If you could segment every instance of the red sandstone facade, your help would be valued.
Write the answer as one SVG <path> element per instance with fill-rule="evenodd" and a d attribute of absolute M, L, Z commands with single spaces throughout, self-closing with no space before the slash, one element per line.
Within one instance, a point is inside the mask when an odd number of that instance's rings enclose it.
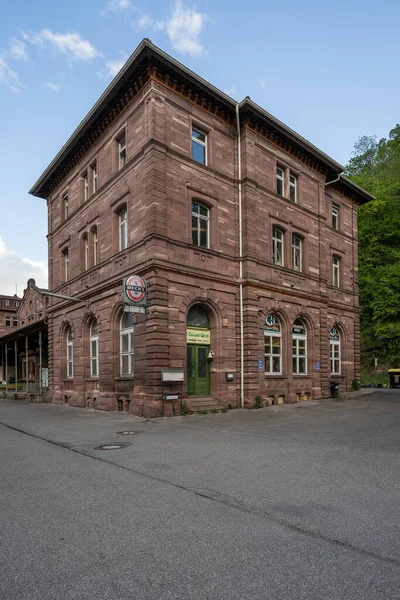
<path fill-rule="evenodd" d="M 328 396 L 332 369 L 342 389 L 348 389 L 353 379 L 359 379 L 359 343 L 357 271 L 357 206 L 371 197 L 339 174 L 344 168 L 247 99 L 239 105 L 241 180 L 239 173 L 236 103 L 144 40 L 130 60 L 30 192 L 47 199 L 49 218 L 49 290 L 82 300 L 50 299 L 47 306 L 49 343 L 49 382 L 52 401 L 108 409 L 121 409 L 150 416 L 161 413 L 161 369 L 168 366 L 185 370 L 184 399 L 192 409 L 244 404 L 251 407 L 256 396 L 286 402 Z M 150 283 L 147 315 L 134 315 L 133 347 L 122 341 L 122 278 L 135 272 Z M 202 308 L 210 324 L 206 365 L 199 366 L 204 354 L 191 364 L 194 348 L 187 343 L 188 313 L 193 306 Z M 208 248 L 193 243 L 192 206 L 201 205 L 208 216 Z M 193 129 L 202 133 L 206 142 L 206 165 L 193 152 Z M 239 182 L 242 196 L 242 278 L 240 274 Z M 266 319 L 272 317 L 279 332 L 271 338 Z M 205 387 L 192 386 L 194 376 L 198 384 L 201 374 L 195 370 L 204 369 Z M 293 244 L 300 244 L 300 264 L 295 262 Z M 240 291 L 243 296 L 243 335 L 241 339 Z M 302 329 L 299 337 L 291 332 L 296 321 Z M 240 383 L 243 357 L 243 388 Z"/>
<path fill-rule="evenodd" d="M 0 295 L 0 336 L 10 332 L 15 328 L 18 327 L 18 322 L 17 313 L 20 305 L 21 299 L 16 295 L 12 296 L 4 295 Z"/>

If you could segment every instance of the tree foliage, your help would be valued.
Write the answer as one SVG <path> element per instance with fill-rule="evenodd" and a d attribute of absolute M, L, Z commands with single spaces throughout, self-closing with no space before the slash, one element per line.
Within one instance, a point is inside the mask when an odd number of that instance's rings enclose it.
<path fill-rule="evenodd" d="M 371 364 L 375 355 L 380 361 L 398 365 L 400 361 L 400 124 L 390 131 L 389 137 L 378 140 L 374 137 L 365 136 L 359 139 L 346 169 L 346 175 L 356 183 L 374 195 L 376 199 L 360 207 L 359 212 L 359 278 L 361 321 L 361 352 L 363 366 Z"/>

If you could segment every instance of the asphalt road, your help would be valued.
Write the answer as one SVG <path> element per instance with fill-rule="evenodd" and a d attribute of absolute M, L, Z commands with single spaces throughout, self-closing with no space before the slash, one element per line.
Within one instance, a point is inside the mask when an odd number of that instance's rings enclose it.
<path fill-rule="evenodd" d="M 400 391 L 384 390 L 347 401 L 310 402 L 292 406 L 147 421 L 125 415 L 55 406 L 0 401 L 0 600 L 162 600 L 167 599 L 198 600 L 294 599 L 319 600 L 375 599 L 400 600 Z M 97 451 L 99 444 L 128 444 L 120 450 Z M 122 430 L 135 431 L 134 435 L 120 436 Z"/>

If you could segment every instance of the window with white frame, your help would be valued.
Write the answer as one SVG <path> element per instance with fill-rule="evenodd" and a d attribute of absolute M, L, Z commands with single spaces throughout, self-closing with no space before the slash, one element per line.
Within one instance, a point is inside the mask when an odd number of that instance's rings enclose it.
<path fill-rule="evenodd" d="M 18 322 L 17 318 L 14 318 L 13 317 L 12 322 L 13 327 L 17 327 L 18 326 Z"/>
<path fill-rule="evenodd" d="M 272 256 L 273 264 L 279 266 L 284 266 L 284 234 L 282 230 L 277 227 L 273 227 L 272 232 Z"/>
<path fill-rule="evenodd" d="M 271 314 L 266 317 L 264 328 L 264 343 L 265 365 L 265 374 L 267 375 L 282 374 L 282 339 L 281 324 L 277 316 L 273 314 Z"/>
<path fill-rule="evenodd" d="M 94 162 L 91 167 L 92 177 L 92 192 L 93 194 L 97 192 L 98 186 L 97 166 L 97 162 Z"/>
<path fill-rule="evenodd" d="M 118 159 L 119 169 L 123 168 L 125 166 L 126 162 L 126 138 L 125 133 L 119 138 L 118 143 Z"/>
<path fill-rule="evenodd" d="M 307 331 L 305 325 L 301 319 L 296 319 L 293 324 L 292 331 L 292 350 L 293 370 L 293 374 L 307 374 Z"/>
<path fill-rule="evenodd" d="M 89 181 L 88 174 L 87 172 L 83 175 L 84 189 L 84 201 L 87 201 L 89 197 Z"/>
<path fill-rule="evenodd" d="M 19 307 L 20 303 L 19 301 L 15 301 L 14 304 L 15 307 Z"/>
<path fill-rule="evenodd" d="M 64 281 L 68 281 L 69 277 L 69 253 L 68 248 L 65 248 L 62 253 L 63 261 Z"/>
<path fill-rule="evenodd" d="M 207 135 L 198 129 L 192 126 L 192 159 L 204 165 L 208 164 L 207 163 Z"/>
<path fill-rule="evenodd" d="M 7 299 L 5 301 L 4 299 L 4 304 L 7 308 L 9 305 L 9 300 Z"/>
<path fill-rule="evenodd" d="M 94 227 L 91 232 L 92 238 L 93 261 L 93 265 L 96 266 L 98 262 L 98 236 L 97 227 Z"/>
<path fill-rule="evenodd" d="M 336 256 L 332 256 L 332 284 L 335 288 L 340 286 L 340 258 Z"/>
<path fill-rule="evenodd" d="M 126 249 L 128 245 L 128 229 L 127 212 L 127 208 L 123 208 L 119 214 L 119 250 L 121 251 Z"/>
<path fill-rule="evenodd" d="M 67 378 L 73 378 L 73 341 L 72 330 L 69 326 L 66 332 L 66 346 L 67 368 Z"/>
<path fill-rule="evenodd" d="M 285 188 L 285 172 L 283 168 L 281 167 L 277 167 L 276 170 L 276 190 L 278 195 L 284 196 Z"/>
<path fill-rule="evenodd" d="M 66 192 L 62 197 L 62 217 L 64 220 L 68 218 L 69 210 L 69 202 L 68 193 Z"/>
<path fill-rule="evenodd" d="M 5 317 L 5 326 L 10 327 L 11 325 L 11 317 Z"/>
<path fill-rule="evenodd" d="M 339 228 L 339 206 L 332 204 L 332 228 L 336 230 L 340 229 Z"/>
<path fill-rule="evenodd" d="M 289 197 L 292 202 L 295 203 L 297 202 L 297 176 L 292 173 L 290 173 L 289 180 Z"/>
<path fill-rule="evenodd" d="M 207 248 L 209 247 L 209 209 L 205 206 L 201 204 L 196 202 L 192 202 L 192 244 L 202 247 Z"/>
<path fill-rule="evenodd" d="M 341 375 L 341 343 L 339 330 L 334 326 L 330 331 L 330 369 L 331 375 Z"/>
<path fill-rule="evenodd" d="M 121 317 L 120 324 L 120 372 L 121 376 L 133 376 L 134 372 L 134 336 L 133 313 L 129 312 L 124 312 Z"/>
<path fill-rule="evenodd" d="M 99 375 L 99 334 L 97 321 L 93 321 L 90 328 L 90 374 L 92 378 L 97 378 Z"/>
<path fill-rule="evenodd" d="M 297 271 L 302 271 L 302 237 L 297 234 L 292 234 L 292 268 Z"/>
<path fill-rule="evenodd" d="M 83 270 L 87 270 L 89 267 L 89 245 L 88 234 L 84 233 L 82 237 L 83 266 Z"/>

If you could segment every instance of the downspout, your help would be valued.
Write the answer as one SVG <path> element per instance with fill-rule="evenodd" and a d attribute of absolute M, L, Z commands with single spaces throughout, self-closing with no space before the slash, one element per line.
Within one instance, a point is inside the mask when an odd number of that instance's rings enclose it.
<path fill-rule="evenodd" d="M 337 178 L 331 181 L 325 183 L 325 187 L 334 183 L 340 180 L 341 179 L 341 175 L 339 174 Z"/>
<path fill-rule="evenodd" d="M 242 185 L 241 181 L 242 177 L 241 170 L 241 135 L 239 111 L 239 104 L 236 104 L 237 143 L 238 180 L 238 205 L 239 227 L 239 286 L 240 332 L 240 402 L 241 408 L 244 408 L 244 335 L 243 312 L 243 242 L 242 219 Z"/>

